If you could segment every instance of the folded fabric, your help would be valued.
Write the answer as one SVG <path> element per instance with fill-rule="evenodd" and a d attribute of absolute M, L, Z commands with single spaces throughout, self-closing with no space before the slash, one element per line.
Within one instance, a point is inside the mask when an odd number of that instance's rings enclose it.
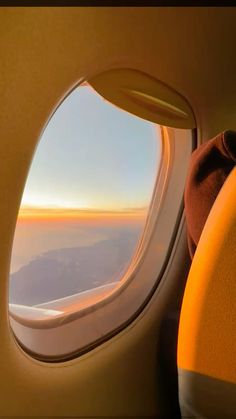
<path fill-rule="evenodd" d="M 188 239 L 188 245 L 191 257 L 193 257 L 203 228 L 212 206 L 222 186 L 230 172 L 236 164 L 236 131 L 227 130 L 197 148 L 192 155 L 186 182 L 185 193 L 184 197 Z"/>

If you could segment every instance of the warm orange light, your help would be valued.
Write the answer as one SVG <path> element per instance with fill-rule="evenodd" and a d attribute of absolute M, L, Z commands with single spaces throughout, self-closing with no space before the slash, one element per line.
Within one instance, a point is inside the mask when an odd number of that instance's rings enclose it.
<path fill-rule="evenodd" d="M 147 214 L 147 208 L 130 209 L 126 209 L 118 211 L 109 210 L 91 209 L 78 209 L 70 208 L 72 209 L 62 208 L 47 208 L 25 207 L 21 207 L 18 217 L 18 222 L 22 222 L 35 221 L 39 222 L 42 221 L 47 221 L 54 222 L 52 221 L 88 222 L 99 221 L 110 222 L 108 221 L 117 222 L 121 221 L 125 222 L 126 220 L 130 222 L 135 221 L 143 221 Z"/>

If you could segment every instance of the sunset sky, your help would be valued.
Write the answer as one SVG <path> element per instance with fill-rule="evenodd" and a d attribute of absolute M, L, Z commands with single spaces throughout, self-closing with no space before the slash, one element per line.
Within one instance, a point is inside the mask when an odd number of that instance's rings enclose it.
<path fill-rule="evenodd" d="M 82 86 L 74 90 L 57 110 L 44 131 L 35 154 L 23 195 L 21 206 L 20 218 L 28 219 L 72 217 L 83 216 L 85 212 L 78 214 L 79 209 L 86 209 L 86 214 L 101 216 L 116 211 L 119 215 L 121 211 L 128 216 L 143 216 L 150 201 L 158 168 L 161 151 L 160 131 L 159 127 L 116 108 L 105 101 L 88 86 Z"/>
<path fill-rule="evenodd" d="M 90 247 L 105 240 L 119 240 L 125 233 L 130 241 L 135 233 L 141 238 L 158 171 L 161 153 L 160 128 L 150 123 L 119 109 L 105 101 L 88 86 L 81 86 L 74 90 L 57 110 L 44 130 L 34 156 L 24 192 L 14 238 L 10 271 L 14 273 L 46 252 L 58 249 Z M 112 257 L 119 257 L 119 244 Z M 140 238 L 136 238 L 133 244 L 134 252 Z"/>

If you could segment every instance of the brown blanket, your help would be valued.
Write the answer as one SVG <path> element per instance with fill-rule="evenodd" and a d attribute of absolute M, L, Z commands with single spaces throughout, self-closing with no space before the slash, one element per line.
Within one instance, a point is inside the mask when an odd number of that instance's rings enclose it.
<path fill-rule="evenodd" d="M 191 257 L 193 257 L 197 245 L 203 228 L 211 208 L 225 180 L 230 172 L 236 164 L 236 131 L 227 130 L 209 141 L 203 144 L 194 151 L 190 163 L 189 170 L 186 182 L 185 193 L 185 210 L 188 235 L 188 244 Z"/>

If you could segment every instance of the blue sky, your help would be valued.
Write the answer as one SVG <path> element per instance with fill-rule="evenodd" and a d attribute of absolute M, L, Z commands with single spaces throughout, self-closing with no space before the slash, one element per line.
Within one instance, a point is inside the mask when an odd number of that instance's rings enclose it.
<path fill-rule="evenodd" d="M 158 126 L 143 120 L 117 108 L 104 100 L 88 86 L 82 86 L 75 89 L 64 101 L 52 117 L 40 139 L 30 170 L 22 200 L 22 206 L 74 208 L 88 208 L 114 210 L 120 210 L 124 208 L 137 208 L 149 205 L 158 169 L 161 152 L 160 130 Z"/>

